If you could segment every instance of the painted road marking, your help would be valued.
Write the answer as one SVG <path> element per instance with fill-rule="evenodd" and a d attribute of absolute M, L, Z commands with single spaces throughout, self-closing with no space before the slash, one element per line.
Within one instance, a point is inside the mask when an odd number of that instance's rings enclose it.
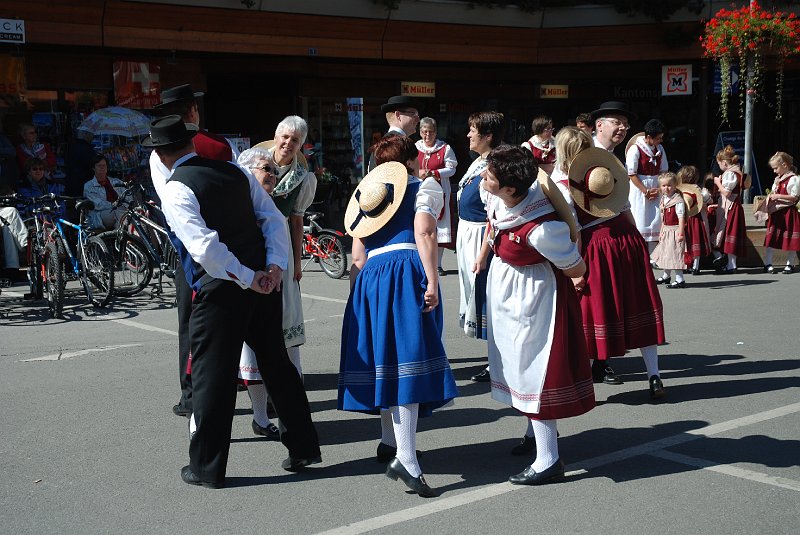
<path fill-rule="evenodd" d="M 104 352 L 124 348 L 140 346 L 143 344 L 123 344 L 118 345 L 80 350 L 64 352 L 28 359 L 21 360 L 20 362 L 51 361 L 58 361 L 96 352 Z"/>
<path fill-rule="evenodd" d="M 125 319 L 113 319 L 112 321 L 132 327 L 148 331 L 157 332 L 174 336 L 178 336 L 178 332 L 153 326 L 148 325 L 136 322 L 131 320 Z"/>
<path fill-rule="evenodd" d="M 345 304 L 348 302 L 346 300 L 314 295 L 310 294 L 302 293 L 302 297 L 314 300 L 324 301 Z"/>

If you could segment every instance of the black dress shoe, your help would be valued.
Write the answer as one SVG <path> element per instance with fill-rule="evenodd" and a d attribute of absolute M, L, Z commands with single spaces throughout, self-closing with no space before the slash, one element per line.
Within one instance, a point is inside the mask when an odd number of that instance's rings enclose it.
<path fill-rule="evenodd" d="M 224 487 L 224 482 L 210 482 L 201 480 L 200 478 L 193 473 L 189 465 L 185 465 L 181 470 L 181 477 L 184 482 L 191 485 L 201 486 L 214 489 L 219 489 Z"/>
<path fill-rule="evenodd" d="M 509 482 L 518 485 L 540 485 L 559 482 L 565 480 L 565 466 L 559 458 L 552 466 L 539 473 L 533 470 L 532 465 L 525 469 L 524 471 L 509 478 Z"/>
<path fill-rule="evenodd" d="M 422 475 L 416 478 L 411 476 L 401 462 L 395 457 L 389 464 L 386 471 L 386 476 L 396 481 L 399 478 L 405 483 L 408 488 L 415 492 L 420 496 L 426 498 L 440 496 L 437 492 L 428 485 Z"/>
<path fill-rule="evenodd" d="M 282 462 L 282 468 L 287 471 L 293 472 L 297 472 L 312 464 L 317 464 L 322 462 L 321 455 L 314 456 L 316 457 L 302 458 L 294 458 L 290 456 Z"/>
<path fill-rule="evenodd" d="M 716 258 L 712 261 L 712 264 L 715 268 L 720 269 L 727 265 L 727 255 L 722 254 L 724 255 L 721 256 Z"/>
<path fill-rule="evenodd" d="M 666 289 L 681 289 L 686 288 L 686 284 L 685 281 L 679 281 L 681 282 L 676 282 L 666 285 Z"/>
<path fill-rule="evenodd" d="M 188 417 L 192 414 L 192 409 L 184 406 L 179 403 L 179 404 L 174 405 L 172 409 L 174 414 L 178 416 Z"/>
<path fill-rule="evenodd" d="M 763 272 L 766 273 L 773 273 L 774 271 L 772 264 L 768 264 L 763 267 Z"/>
<path fill-rule="evenodd" d="M 692 275 L 699 275 L 700 273 L 700 269 L 698 268 L 694 269 L 693 269 L 690 271 Z"/>
<path fill-rule="evenodd" d="M 471 380 L 475 382 L 490 382 L 491 378 L 489 369 L 488 368 L 475 375 L 471 376 Z"/>
<path fill-rule="evenodd" d="M 791 274 L 794 272 L 794 268 L 791 266 L 786 266 L 782 271 L 781 273 L 784 274 Z"/>
<path fill-rule="evenodd" d="M 511 450 L 511 454 L 519 456 L 528 454 L 535 450 L 536 446 L 535 437 L 531 437 L 524 435 L 518 444 L 514 446 Z"/>
<path fill-rule="evenodd" d="M 605 364 L 605 361 L 595 360 L 592 366 L 593 383 L 602 383 L 612 385 L 619 385 L 624 384 L 623 380 L 616 376 L 614 371 L 609 365 Z"/>
<path fill-rule="evenodd" d="M 657 284 L 669 284 L 671 280 L 671 277 L 662 275 L 662 276 L 656 279 Z"/>
<path fill-rule="evenodd" d="M 661 399 L 665 397 L 665 392 L 662 381 L 661 381 L 659 376 L 654 375 L 649 378 L 649 385 L 650 395 L 651 399 Z"/>
<path fill-rule="evenodd" d="M 252 429 L 254 434 L 266 437 L 268 440 L 275 441 L 280 441 L 280 431 L 274 424 L 270 423 L 265 427 L 260 426 L 257 422 L 253 420 L 252 423 Z"/>

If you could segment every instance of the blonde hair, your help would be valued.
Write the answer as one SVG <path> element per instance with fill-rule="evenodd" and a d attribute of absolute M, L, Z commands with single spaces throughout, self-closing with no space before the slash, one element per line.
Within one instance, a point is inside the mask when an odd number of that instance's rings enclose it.
<path fill-rule="evenodd" d="M 685 184 L 697 184 L 699 177 L 699 172 L 696 166 L 688 165 L 686 166 L 682 166 L 678 171 L 676 175 L 680 183 Z"/>
<path fill-rule="evenodd" d="M 659 183 L 662 183 L 662 181 L 670 182 L 673 186 L 677 186 L 677 175 L 673 172 L 667 171 L 659 174 L 658 179 Z"/>
<path fill-rule="evenodd" d="M 734 149 L 731 145 L 727 145 L 721 150 L 717 153 L 716 158 L 717 161 L 724 161 L 736 165 L 739 161 L 739 157 L 736 153 Z"/>
<path fill-rule="evenodd" d="M 555 168 L 567 173 L 572 161 L 579 152 L 592 147 L 592 139 L 586 132 L 574 126 L 565 126 L 559 130 L 555 137 L 556 151 L 556 159 Z"/>
<path fill-rule="evenodd" d="M 780 163 L 784 163 L 794 172 L 796 172 L 796 168 L 793 164 L 793 157 L 786 152 L 778 151 L 771 157 L 768 162 L 771 167 Z"/>

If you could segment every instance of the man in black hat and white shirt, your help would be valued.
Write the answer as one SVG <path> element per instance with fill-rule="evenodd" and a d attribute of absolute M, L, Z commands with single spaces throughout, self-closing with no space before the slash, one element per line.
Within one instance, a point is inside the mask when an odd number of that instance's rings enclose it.
<path fill-rule="evenodd" d="M 390 128 L 383 137 L 394 135 L 410 136 L 415 133 L 420 120 L 419 112 L 414 99 L 406 96 L 392 96 L 381 107 L 381 111 L 385 113 L 386 120 Z M 375 166 L 374 156 L 371 155 L 368 166 L 368 171 L 371 171 Z"/>
<path fill-rule="evenodd" d="M 185 248 L 183 263 L 195 294 L 190 321 L 192 360 L 193 411 L 197 429 L 190 441 L 190 464 L 181 470 L 181 478 L 188 484 L 217 488 L 224 486 L 236 392 L 237 372 L 242 344 L 246 342 L 254 350 L 263 377 L 285 429 L 280 438 L 289 451 L 289 457 L 282 463 L 285 470 L 296 471 L 321 461 L 318 438 L 311 419 L 308 401 L 300 376 L 289 360 L 283 341 L 282 325 L 281 274 L 287 265 L 289 246 L 282 215 L 254 177 L 234 164 L 198 157 L 192 140 L 199 128 L 175 115 L 153 121 L 150 136 L 142 145 L 154 148 L 160 162 L 172 172 L 164 187 L 163 210 L 169 224 Z"/>
<path fill-rule="evenodd" d="M 591 120 L 595 125 L 594 146 L 613 152 L 616 147 L 624 141 L 630 128 L 630 120 L 635 118 L 635 114 L 633 114 L 625 103 L 616 101 L 609 101 L 602 104 L 599 109 L 595 110 L 591 113 Z"/>

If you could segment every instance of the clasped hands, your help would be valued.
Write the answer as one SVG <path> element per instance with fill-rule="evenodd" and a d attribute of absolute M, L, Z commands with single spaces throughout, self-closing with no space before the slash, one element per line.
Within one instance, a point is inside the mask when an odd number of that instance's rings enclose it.
<path fill-rule="evenodd" d="M 256 271 L 251 285 L 251 289 L 259 293 L 266 294 L 281 290 L 281 279 L 283 270 L 274 264 L 270 264 L 266 271 L 260 270 Z"/>

